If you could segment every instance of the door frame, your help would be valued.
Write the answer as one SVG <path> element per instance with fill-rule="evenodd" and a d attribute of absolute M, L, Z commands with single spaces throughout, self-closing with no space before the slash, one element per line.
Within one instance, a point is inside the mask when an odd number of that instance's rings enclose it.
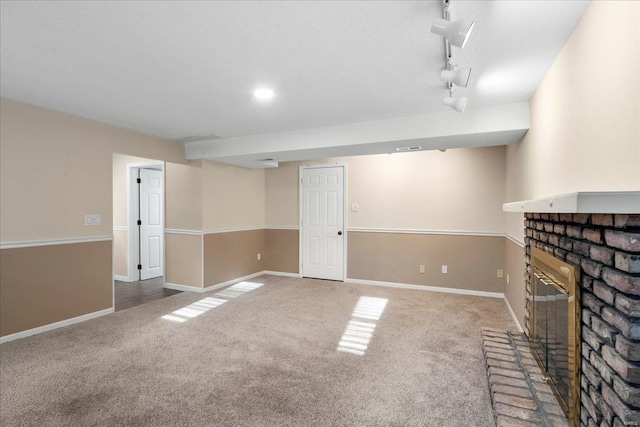
<path fill-rule="evenodd" d="M 299 186 L 299 215 L 298 219 L 299 235 L 299 276 L 303 277 L 304 244 L 303 239 L 303 226 L 302 222 L 303 216 L 304 191 L 303 186 L 303 176 L 304 170 L 313 169 L 319 169 L 335 167 L 343 167 L 343 173 L 343 237 L 343 275 L 342 282 L 345 282 L 347 278 L 347 250 L 348 246 L 347 217 L 347 204 L 348 196 L 347 192 L 348 172 L 348 163 L 335 163 L 333 164 L 327 164 L 307 165 L 299 167 L 299 176 L 298 180 Z"/>
<path fill-rule="evenodd" d="M 161 210 L 163 214 L 162 223 L 162 238 L 163 242 L 162 247 L 163 277 L 166 277 L 166 255 L 165 240 L 166 218 L 165 204 L 166 194 L 165 162 L 161 161 L 149 161 L 149 162 L 127 163 L 127 227 L 128 231 L 127 248 L 127 258 L 128 264 L 127 272 L 128 282 L 138 281 L 139 277 L 137 267 L 139 263 L 139 238 L 137 230 L 137 220 L 139 216 L 139 208 L 138 204 L 139 190 L 137 182 L 138 172 L 139 169 L 153 169 L 161 171 L 163 183 L 163 191 L 161 203 Z"/>

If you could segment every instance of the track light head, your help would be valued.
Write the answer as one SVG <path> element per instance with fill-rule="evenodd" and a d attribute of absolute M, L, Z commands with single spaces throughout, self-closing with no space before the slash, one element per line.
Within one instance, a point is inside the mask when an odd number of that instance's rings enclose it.
<path fill-rule="evenodd" d="M 463 68 L 461 69 L 452 70 L 444 69 L 441 71 L 440 78 L 441 81 L 450 82 L 454 83 L 456 86 L 466 88 L 468 84 L 471 71 L 471 68 Z"/>
<path fill-rule="evenodd" d="M 451 45 L 461 48 L 463 48 L 466 43 L 474 25 L 473 21 L 466 20 L 450 21 L 443 19 L 437 19 L 433 24 L 431 28 L 431 32 L 438 34 L 446 38 Z"/>
<path fill-rule="evenodd" d="M 456 111 L 460 113 L 464 112 L 465 109 L 468 101 L 469 100 L 465 97 L 445 97 L 443 100 L 443 104 L 451 107 Z"/>

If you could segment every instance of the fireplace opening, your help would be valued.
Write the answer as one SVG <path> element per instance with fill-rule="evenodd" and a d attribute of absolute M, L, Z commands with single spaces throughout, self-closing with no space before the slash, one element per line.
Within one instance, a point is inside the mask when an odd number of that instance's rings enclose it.
<path fill-rule="evenodd" d="M 532 248 L 531 255 L 533 305 L 532 316 L 533 331 L 530 337 L 530 345 L 533 353 L 555 395 L 564 411 L 570 426 L 578 426 L 580 422 L 579 416 L 580 406 L 580 302 L 579 281 L 579 269 L 559 259 L 536 248 Z"/>

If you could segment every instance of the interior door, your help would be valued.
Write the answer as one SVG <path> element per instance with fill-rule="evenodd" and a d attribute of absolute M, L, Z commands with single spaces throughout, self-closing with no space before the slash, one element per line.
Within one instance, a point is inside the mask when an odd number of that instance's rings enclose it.
<path fill-rule="evenodd" d="M 146 169 L 140 169 L 140 262 L 141 266 L 140 273 L 141 280 L 145 280 L 163 275 L 164 244 L 163 195 L 164 195 L 163 182 L 163 175 L 162 171 Z"/>
<path fill-rule="evenodd" d="M 302 175 L 302 189 L 303 199 L 301 228 L 302 232 L 303 251 L 302 274 L 305 277 L 344 281 L 344 166 L 332 167 L 304 168 Z"/>

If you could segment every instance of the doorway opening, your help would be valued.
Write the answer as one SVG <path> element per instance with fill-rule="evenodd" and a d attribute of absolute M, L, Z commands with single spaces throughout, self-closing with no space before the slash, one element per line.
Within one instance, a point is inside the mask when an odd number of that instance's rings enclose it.
<path fill-rule="evenodd" d="M 113 175 L 113 186 L 114 282 L 114 309 L 118 310 L 127 308 L 171 295 L 176 292 L 164 288 L 165 280 L 165 189 L 164 162 L 124 155 L 114 154 Z"/>
<path fill-rule="evenodd" d="M 341 281 L 345 280 L 347 263 L 346 259 L 347 249 L 346 220 L 345 210 L 346 202 L 346 165 L 342 164 L 306 166 L 300 167 L 300 261 L 300 276 L 305 277 Z"/>

